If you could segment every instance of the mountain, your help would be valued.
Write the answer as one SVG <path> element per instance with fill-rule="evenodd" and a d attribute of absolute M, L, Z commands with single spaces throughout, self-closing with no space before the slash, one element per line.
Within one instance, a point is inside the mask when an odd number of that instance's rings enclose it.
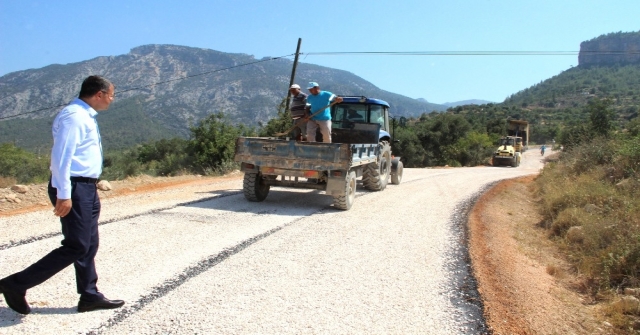
<path fill-rule="evenodd" d="M 229 53 L 212 50 L 173 45 L 145 45 L 133 49 L 126 55 L 99 57 L 81 62 L 63 65 L 51 65 L 43 68 L 14 72 L 0 77 L 0 118 L 16 115 L 20 117 L 0 120 L 0 142 L 11 142 L 26 148 L 50 148 L 50 123 L 60 107 L 77 96 L 81 82 L 87 75 L 96 74 L 103 75 L 116 85 L 116 99 L 109 110 L 99 115 L 102 133 L 106 149 L 122 148 L 148 140 L 178 136 L 186 137 L 189 133 L 188 128 L 212 113 L 222 112 L 234 123 L 256 126 L 277 115 L 278 104 L 286 97 L 293 62 L 289 59 L 265 57 L 259 60 L 250 55 Z M 323 89 L 341 95 L 363 95 L 389 101 L 393 116 L 418 116 L 426 112 L 446 110 L 446 106 L 424 102 L 386 91 L 349 72 L 305 63 L 298 63 L 295 82 L 303 85 L 310 81 L 318 81 Z"/>
<path fill-rule="evenodd" d="M 454 102 L 447 102 L 442 104 L 448 107 L 455 107 L 465 105 L 482 105 L 484 104 L 495 103 L 490 101 L 477 99 L 469 99 L 471 100 L 466 100 Z"/>

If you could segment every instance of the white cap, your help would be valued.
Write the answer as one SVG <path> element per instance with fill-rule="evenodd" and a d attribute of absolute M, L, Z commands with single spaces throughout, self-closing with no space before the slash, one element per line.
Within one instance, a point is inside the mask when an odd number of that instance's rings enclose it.
<path fill-rule="evenodd" d="M 291 85 L 290 89 L 300 89 L 300 86 L 298 84 L 295 84 Z"/>

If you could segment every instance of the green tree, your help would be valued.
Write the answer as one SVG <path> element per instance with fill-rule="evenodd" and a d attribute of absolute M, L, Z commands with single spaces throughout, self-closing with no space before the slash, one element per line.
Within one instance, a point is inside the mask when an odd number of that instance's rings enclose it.
<path fill-rule="evenodd" d="M 413 127 L 396 127 L 394 137 L 398 142 L 393 144 L 392 148 L 394 155 L 400 157 L 405 167 L 413 168 L 414 167 L 424 167 L 427 153 L 421 145 L 420 141 Z"/>
<path fill-rule="evenodd" d="M 235 144 L 238 137 L 244 135 L 252 135 L 255 131 L 242 125 L 238 126 L 233 126 L 223 113 L 217 113 L 209 116 L 199 122 L 197 126 L 189 128 L 192 134 L 192 138 L 189 144 L 189 150 L 193 153 L 195 168 L 201 172 L 206 174 L 213 173 L 224 173 L 234 168 L 235 164 L 233 160 L 235 152 Z"/>
<path fill-rule="evenodd" d="M 50 160 L 48 155 L 42 157 L 18 147 L 10 143 L 0 144 L 0 176 L 15 178 L 18 183 L 29 183 L 42 182 L 47 180 L 50 174 L 49 167 Z"/>
<path fill-rule="evenodd" d="M 259 132 L 259 136 L 267 137 L 271 136 L 275 136 L 276 133 L 282 133 L 290 129 L 293 125 L 291 116 L 290 112 L 286 110 L 286 98 L 281 101 L 278 107 L 277 117 L 273 118 L 267 122 L 267 124 L 261 128 Z M 286 136 L 291 136 L 291 134 L 287 134 Z"/>
<path fill-rule="evenodd" d="M 493 120 L 489 120 L 486 124 L 486 130 L 487 134 L 495 134 L 499 136 L 504 136 L 507 134 L 506 127 L 506 121 L 503 119 L 491 119 Z"/>
<path fill-rule="evenodd" d="M 112 180 L 121 180 L 130 176 L 134 176 L 148 172 L 144 168 L 143 164 L 138 160 L 138 152 L 135 148 L 119 151 L 113 151 L 106 153 L 103 162 L 103 170 L 101 175 L 101 179 Z"/>
<path fill-rule="evenodd" d="M 626 127 L 628 130 L 630 135 L 635 137 L 640 135 L 640 117 L 636 117 L 629 122 L 628 123 Z"/>
<path fill-rule="evenodd" d="M 609 99 L 594 99 L 589 101 L 586 107 L 586 111 L 589 113 L 590 125 L 591 131 L 596 135 L 601 136 L 608 137 L 613 128 L 612 121 L 614 116 L 614 112 L 610 108 L 613 102 Z"/>
<path fill-rule="evenodd" d="M 582 144 L 590 141 L 591 137 L 591 133 L 588 128 L 584 125 L 581 124 L 570 127 L 565 128 L 562 132 L 560 136 L 560 142 L 564 146 L 565 150 L 569 150 Z"/>
<path fill-rule="evenodd" d="M 540 144 L 546 143 L 552 140 L 557 140 L 560 133 L 560 129 L 558 125 L 550 124 L 545 124 L 543 125 L 539 124 L 534 127 L 530 127 L 532 131 L 531 130 L 531 135 L 529 139 L 530 142 L 534 142 Z"/>
<path fill-rule="evenodd" d="M 425 122 L 418 123 L 416 132 L 422 146 L 427 153 L 425 164 L 427 166 L 451 164 L 456 158 L 458 151 L 455 146 L 457 141 L 465 136 L 472 129 L 470 124 L 463 116 L 445 113 L 437 116 Z"/>
<path fill-rule="evenodd" d="M 190 149 L 188 140 L 177 138 L 171 139 L 163 139 L 141 145 L 138 149 L 138 161 L 146 165 L 146 170 L 153 174 L 169 176 L 178 174 L 184 171 L 192 170 L 193 164 L 193 155 Z"/>
<path fill-rule="evenodd" d="M 481 165 L 487 162 L 488 157 L 490 157 L 494 147 L 494 143 L 488 134 L 474 131 L 467 133 L 465 137 L 460 139 L 456 144 L 458 155 L 457 160 L 464 166 L 474 166 Z"/>

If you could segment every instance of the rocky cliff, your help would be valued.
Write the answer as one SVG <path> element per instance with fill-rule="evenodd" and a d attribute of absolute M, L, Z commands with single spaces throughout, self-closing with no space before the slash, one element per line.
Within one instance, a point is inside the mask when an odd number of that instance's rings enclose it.
<path fill-rule="evenodd" d="M 640 31 L 638 32 L 624 33 L 620 32 L 603 35 L 588 41 L 580 43 L 579 66 L 605 65 L 617 65 L 640 64 Z"/>

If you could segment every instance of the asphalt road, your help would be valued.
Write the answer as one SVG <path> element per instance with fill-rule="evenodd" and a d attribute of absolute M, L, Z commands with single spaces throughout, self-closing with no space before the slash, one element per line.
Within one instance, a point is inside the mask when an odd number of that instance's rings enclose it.
<path fill-rule="evenodd" d="M 480 194 L 498 180 L 538 173 L 542 165 L 538 150 L 529 150 L 519 168 L 497 167 L 423 169 L 405 169 L 401 185 L 389 185 L 383 192 L 368 192 L 359 183 L 355 203 L 350 211 L 334 210 L 331 197 L 319 191 L 273 188 L 264 203 L 252 203 L 245 200 L 241 192 L 242 178 L 148 194 L 104 200 L 100 229 L 101 243 L 97 258 L 100 290 L 109 298 L 126 300 L 122 309 L 78 313 L 73 268 L 69 267 L 38 287 L 29 290 L 27 297 L 33 309 L 32 314 L 25 316 L 12 312 L 0 298 L 0 334 L 119 334 L 194 333 L 215 334 L 323 334 L 327 333 L 356 334 L 476 334 L 487 330 L 466 253 L 465 226 L 467 212 Z M 59 221 L 47 210 L 0 219 L 0 278 L 22 269 L 60 244 Z"/>

